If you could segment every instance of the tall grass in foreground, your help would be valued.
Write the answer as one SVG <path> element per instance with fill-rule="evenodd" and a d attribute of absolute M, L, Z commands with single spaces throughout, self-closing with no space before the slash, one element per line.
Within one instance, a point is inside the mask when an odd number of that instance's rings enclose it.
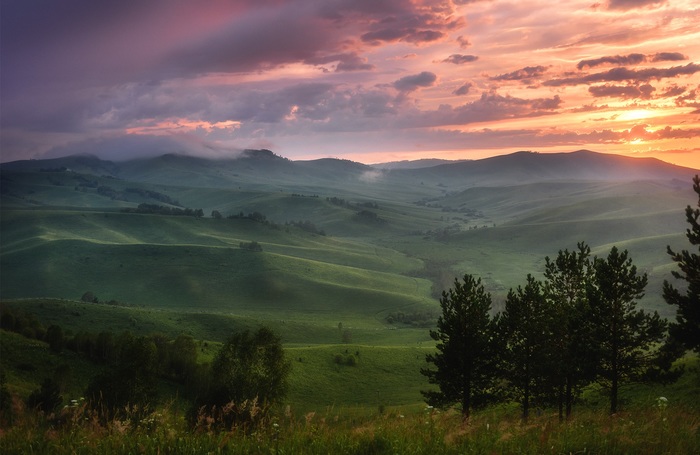
<path fill-rule="evenodd" d="M 221 432 L 211 431 L 203 421 L 196 431 L 188 429 L 183 415 L 173 408 L 160 409 L 143 417 L 143 410 L 131 410 L 118 419 L 100 425 L 96 416 L 84 406 L 67 407 L 55 416 L 44 416 L 22 411 L 12 427 L 0 429 L 0 454 L 155 453 L 200 454 L 204 453 L 241 454 L 470 454 L 512 453 L 533 454 L 582 454 L 587 453 L 682 454 L 697 453 L 700 443 L 700 414 L 688 409 L 668 407 L 661 401 L 659 406 L 625 412 L 609 417 L 602 411 L 583 410 L 566 423 L 559 423 L 557 415 L 549 414 L 532 417 L 527 423 L 521 421 L 516 409 L 495 408 L 475 414 L 468 423 L 462 422 L 460 414 L 429 409 L 403 414 L 398 410 L 388 410 L 378 415 L 361 417 L 343 414 L 342 410 L 329 409 L 324 412 L 295 416 L 288 409 L 266 419 L 253 429 L 240 428 Z"/>

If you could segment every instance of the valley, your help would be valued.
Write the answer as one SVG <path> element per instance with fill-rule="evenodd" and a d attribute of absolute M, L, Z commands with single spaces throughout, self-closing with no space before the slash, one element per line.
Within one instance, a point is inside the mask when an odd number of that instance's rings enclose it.
<path fill-rule="evenodd" d="M 418 371 L 425 365 L 424 353 L 434 345 L 427 332 L 439 313 L 438 295 L 466 272 L 481 277 L 494 302 L 494 311 L 500 310 L 510 288 L 523 284 L 528 273 L 541 277 L 545 258 L 585 240 L 594 254 L 605 255 L 613 245 L 628 250 L 636 266 L 650 277 L 641 307 L 671 319 L 675 311 L 661 299 L 661 287 L 675 266 L 666 253 L 667 244 L 677 250 L 686 247 L 684 209 L 694 198 L 691 180 L 696 171 L 651 160 L 624 159 L 585 151 L 551 156 L 523 152 L 487 160 L 446 163 L 418 169 L 381 169 L 343 160 L 291 161 L 267 151 L 249 151 L 237 159 L 217 161 L 173 155 L 116 164 L 85 156 L 1 164 L 1 305 L 32 313 L 43 325 L 57 324 L 74 333 L 82 330 L 165 334 L 174 337 L 182 333 L 216 344 L 241 329 L 267 325 L 279 333 L 293 363 L 289 401 L 299 409 L 377 403 L 395 406 L 419 404 L 425 381 Z M 360 351 L 358 367 L 336 366 L 333 354 Z M 141 203 L 174 211 L 192 209 L 190 216 L 137 212 Z M 4 363 L 10 383 L 22 384 L 22 373 Z M 99 303 L 80 301 L 87 290 L 95 294 Z M 257 243 L 258 251 L 243 246 Z"/>

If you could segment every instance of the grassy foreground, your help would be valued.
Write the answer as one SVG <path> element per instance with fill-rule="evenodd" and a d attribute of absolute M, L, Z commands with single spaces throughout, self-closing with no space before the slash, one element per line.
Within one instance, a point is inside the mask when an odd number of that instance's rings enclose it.
<path fill-rule="evenodd" d="M 553 453 L 646 454 L 694 454 L 700 446 L 700 416 L 695 412 L 677 408 L 657 406 L 626 412 L 610 417 L 601 412 L 583 411 L 567 422 L 560 423 L 555 415 L 542 415 L 524 423 L 517 416 L 517 410 L 500 408 L 478 413 L 468 423 L 464 423 L 459 415 L 451 412 L 441 413 L 432 409 L 402 413 L 398 409 L 371 416 L 359 417 L 329 409 L 323 413 L 309 413 L 298 418 L 288 410 L 266 421 L 254 431 L 210 432 L 204 428 L 197 432 L 187 431 L 182 415 L 165 410 L 139 422 L 116 420 L 102 426 L 83 406 L 64 408 L 59 416 L 51 418 L 26 416 L 12 427 L 0 432 L 0 452 L 5 453 L 43 453 L 64 454 L 87 453 L 166 453 L 199 454 L 203 453 L 280 454 L 471 454 L 510 453 L 533 454 Z"/>

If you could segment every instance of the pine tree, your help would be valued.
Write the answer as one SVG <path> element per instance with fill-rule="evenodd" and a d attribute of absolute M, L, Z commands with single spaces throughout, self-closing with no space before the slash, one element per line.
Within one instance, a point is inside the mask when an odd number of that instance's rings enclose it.
<path fill-rule="evenodd" d="M 545 257 L 545 294 L 549 304 L 552 318 L 550 345 L 551 353 L 551 376 L 552 384 L 555 388 L 560 420 L 563 420 L 565 410 L 567 419 L 571 413 L 574 399 L 578 390 L 593 379 L 593 348 L 591 344 L 591 329 L 588 316 L 589 308 L 586 290 L 593 276 L 593 272 L 590 256 L 590 248 L 583 242 L 579 242 L 577 251 L 560 250 L 553 262 L 549 257 Z"/>
<path fill-rule="evenodd" d="M 429 404 L 442 407 L 457 403 L 461 404 L 461 411 L 465 420 L 469 418 L 471 409 L 482 406 L 490 400 L 494 380 L 493 329 L 489 312 L 491 308 L 491 296 L 485 290 L 480 280 L 470 275 L 465 275 L 462 282 L 455 279 L 453 288 L 447 292 L 443 291 L 440 301 L 442 313 L 437 322 L 437 330 L 431 330 L 430 335 L 437 343 L 437 353 L 426 355 L 426 361 L 434 365 L 436 369 L 421 369 L 421 373 L 427 377 L 430 383 L 438 385 L 440 391 L 426 391 L 422 392 Z"/>
<path fill-rule="evenodd" d="M 549 345 L 550 341 L 549 337 L 554 319 L 546 301 L 541 283 L 528 274 L 525 288 L 519 287 L 515 290 L 510 290 L 505 303 L 505 310 L 498 316 L 496 324 L 499 341 L 502 351 L 500 355 L 502 375 L 507 381 L 511 391 L 521 403 L 523 420 L 527 420 L 532 402 L 544 394 L 546 379 L 551 368 Z"/>
<path fill-rule="evenodd" d="M 682 344 L 685 348 L 700 353 L 700 255 L 686 250 L 676 253 L 668 246 L 667 251 L 680 270 L 671 272 L 675 278 L 686 282 L 687 287 L 684 295 L 666 280 L 663 285 L 663 297 L 668 304 L 677 306 L 676 322 L 669 325 L 669 331 L 672 338 Z M 686 235 L 691 245 L 695 247 L 700 246 L 700 180 L 700 176 L 696 175 L 693 179 L 693 189 L 698 195 L 698 208 L 693 209 L 690 205 L 686 207 L 686 218 L 691 227 L 686 231 Z"/>
<path fill-rule="evenodd" d="M 643 297 L 647 281 L 646 274 L 639 275 L 626 250 L 621 253 L 614 246 L 606 259 L 596 258 L 594 264 L 595 278 L 589 287 L 589 296 L 591 308 L 591 321 L 596 328 L 593 334 L 597 353 L 599 357 L 598 368 L 599 383 L 610 390 L 610 414 L 617 413 L 619 386 L 625 381 L 640 379 L 655 359 L 655 352 L 650 348 L 662 340 L 667 324 L 656 312 L 649 314 L 642 310 L 636 310 L 636 302 Z"/>

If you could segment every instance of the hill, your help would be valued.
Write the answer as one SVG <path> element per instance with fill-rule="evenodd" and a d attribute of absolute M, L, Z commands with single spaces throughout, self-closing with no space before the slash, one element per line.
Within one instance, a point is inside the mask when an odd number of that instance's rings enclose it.
<path fill-rule="evenodd" d="M 523 152 L 481 160 L 448 163 L 424 168 L 381 170 L 346 160 L 291 161 L 266 150 L 248 150 L 236 158 L 217 160 L 175 155 L 116 163 L 80 156 L 57 159 L 5 163 L 0 166 L 3 246 L 1 259 L 7 278 L 1 285 L 2 297 L 44 296 L 74 298 L 86 287 L 99 287 L 116 298 L 147 305 L 194 305 L 219 310 L 243 307 L 292 308 L 301 313 L 300 299 L 335 311 L 355 299 L 379 302 L 397 297 L 387 308 L 398 308 L 400 301 L 430 306 L 429 285 L 421 285 L 423 295 L 414 295 L 413 277 L 431 280 L 434 296 L 465 272 L 482 275 L 497 299 L 523 279 L 524 271 L 539 273 L 543 257 L 586 240 L 598 252 L 615 244 L 628 247 L 650 274 L 654 285 L 664 280 L 672 265 L 664 253 L 666 244 L 683 245 L 684 207 L 694 199 L 689 182 L 695 171 L 650 159 L 635 159 L 584 151 L 556 154 Z M 118 211 L 140 205 L 201 209 L 205 219 L 126 214 Z M 255 240 L 263 246 L 263 255 L 245 254 L 237 245 Z M 259 214 L 263 220 L 209 220 L 214 210 L 224 217 Z M 666 309 L 656 289 L 649 290 L 648 308 Z M 237 304 L 226 302 L 231 289 L 237 289 Z M 336 308 L 326 297 L 340 292 Z M 37 276 L 33 291 L 26 283 L 28 276 Z M 227 267 L 244 267 L 245 273 L 232 273 Z M 128 286 L 108 282 L 114 275 Z M 360 297 L 363 288 L 376 297 Z M 89 257 L 92 263 L 80 263 L 80 258 Z M 87 284 L 74 279 L 78 272 Z M 281 305 L 269 303 L 281 299 L 287 302 Z"/>
<path fill-rule="evenodd" d="M 380 393 L 387 405 L 415 404 L 421 400 L 423 353 L 433 345 L 427 333 L 439 313 L 438 295 L 466 272 L 481 276 L 499 311 L 509 289 L 523 284 L 528 272 L 541 277 L 545 258 L 585 240 L 597 255 L 605 255 L 613 245 L 628 249 L 635 264 L 650 277 L 642 307 L 673 318 L 673 310 L 661 299 L 661 285 L 674 268 L 665 247 L 686 248 L 684 208 L 696 201 L 690 180 L 697 171 L 652 160 L 624 158 L 584 151 L 549 155 L 522 152 L 484 160 L 443 163 L 426 162 L 408 169 L 379 169 L 346 160 L 291 161 L 264 149 L 220 161 L 171 154 L 151 159 L 111 162 L 83 156 L 0 164 L 0 298 L 3 304 L 35 315 L 46 326 L 56 323 L 72 333 L 128 330 L 140 334 L 158 332 L 173 337 L 183 333 L 211 342 L 221 342 L 233 331 L 267 325 L 279 333 L 294 361 L 292 399 L 296 408 L 313 409 L 334 404 L 374 406 Z M 22 393 L 37 387 L 42 380 L 3 360 L 9 378 Z M 332 358 L 361 352 L 358 367 L 338 366 Z M 13 356 L 35 352 L 36 347 L 13 338 Z M 78 301 L 87 290 L 99 298 L 98 304 Z"/>

